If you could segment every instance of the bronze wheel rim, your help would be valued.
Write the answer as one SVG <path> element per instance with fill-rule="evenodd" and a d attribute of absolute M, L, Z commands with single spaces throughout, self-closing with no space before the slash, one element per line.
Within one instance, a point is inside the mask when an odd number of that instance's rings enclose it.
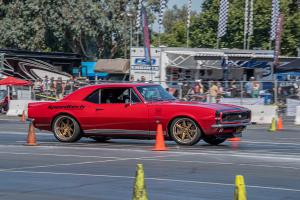
<path fill-rule="evenodd" d="M 74 135 L 75 131 L 75 126 L 74 119 L 73 119 L 69 117 L 60 117 L 55 123 L 55 132 L 56 136 L 63 140 L 65 140 L 69 139 Z"/>
<path fill-rule="evenodd" d="M 181 143 L 189 143 L 193 141 L 197 136 L 198 131 L 198 127 L 193 120 L 192 120 L 188 118 L 182 118 L 175 123 L 173 127 L 173 135 L 176 140 Z"/>

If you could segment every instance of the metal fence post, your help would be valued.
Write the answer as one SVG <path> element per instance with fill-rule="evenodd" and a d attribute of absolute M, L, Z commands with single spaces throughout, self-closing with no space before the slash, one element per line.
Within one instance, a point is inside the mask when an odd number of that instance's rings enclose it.
<path fill-rule="evenodd" d="M 274 80 L 274 90 L 275 88 L 274 93 L 274 102 L 276 106 L 278 102 L 278 83 L 276 77 Z"/>
<path fill-rule="evenodd" d="M 240 84 L 240 91 L 241 89 L 240 94 L 240 104 L 243 105 L 243 81 L 241 81 Z"/>
<path fill-rule="evenodd" d="M 183 97 L 182 98 L 183 94 L 182 89 L 183 83 L 179 82 L 178 84 L 179 86 L 179 98 L 182 99 Z"/>

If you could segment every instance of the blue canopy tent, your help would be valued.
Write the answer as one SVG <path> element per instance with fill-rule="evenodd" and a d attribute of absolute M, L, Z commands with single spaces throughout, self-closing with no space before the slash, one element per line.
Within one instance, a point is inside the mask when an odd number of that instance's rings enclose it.
<path fill-rule="evenodd" d="M 108 75 L 108 73 L 103 73 L 95 72 L 95 70 L 96 62 L 81 62 L 81 76 L 89 77 L 89 78 L 93 79 L 94 77 L 101 78 L 106 78 Z"/>

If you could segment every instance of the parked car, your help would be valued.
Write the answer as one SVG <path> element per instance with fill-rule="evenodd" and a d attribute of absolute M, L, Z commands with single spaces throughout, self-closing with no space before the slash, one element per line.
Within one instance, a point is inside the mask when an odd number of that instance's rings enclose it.
<path fill-rule="evenodd" d="M 8 100 L 7 91 L 5 90 L 0 90 L 0 111 L 1 113 L 6 112 L 7 112 L 8 108 Z"/>
<path fill-rule="evenodd" d="M 137 83 L 121 83 L 117 84 L 104 84 L 85 87 L 74 92 L 57 102 L 46 102 L 30 103 L 28 106 L 28 117 L 34 120 L 35 127 L 44 130 L 53 131 L 55 137 L 62 142 L 74 142 L 78 140 L 82 137 L 89 137 L 99 141 L 103 141 L 113 138 L 122 138 L 151 139 L 155 138 L 157 123 L 161 123 L 164 128 L 164 135 L 166 139 L 173 140 L 179 144 L 184 145 L 194 145 L 202 139 L 209 144 L 216 145 L 222 143 L 228 138 L 238 135 L 243 131 L 250 122 L 251 113 L 248 109 L 232 105 L 218 104 L 211 104 L 199 102 L 187 102 L 179 101 L 167 92 L 164 88 L 157 84 Z"/>

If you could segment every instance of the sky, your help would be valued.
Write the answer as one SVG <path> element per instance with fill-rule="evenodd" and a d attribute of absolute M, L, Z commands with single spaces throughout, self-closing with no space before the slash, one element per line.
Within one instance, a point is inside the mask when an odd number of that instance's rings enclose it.
<path fill-rule="evenodd" d="M 188 0 L 169 0 L 168 5 L 169 8 L 173 7 L 173 5 L 176 5 L 181 6 L 188 3 Z M 192 0 L 192 9 L 195 11 L 199 11 L 202 3 L 204 1 L 202 0 Z"/>
<path fill-rule="evenodd" d="M 183 6 L 184 4 L 188 4 L 188 1 L 190 0 L 169 0 L 168 3 L 168 8 L 172 8 L 175 4 L 176 5 L 179 7 Z M 197 12 L 201 11 L 200 10 L 201 5 L 204 0 L 192 0 L 192 10 Z M 158 23 L 156 22 L 153 27 L 154 31 L 158 31 Z"/>

